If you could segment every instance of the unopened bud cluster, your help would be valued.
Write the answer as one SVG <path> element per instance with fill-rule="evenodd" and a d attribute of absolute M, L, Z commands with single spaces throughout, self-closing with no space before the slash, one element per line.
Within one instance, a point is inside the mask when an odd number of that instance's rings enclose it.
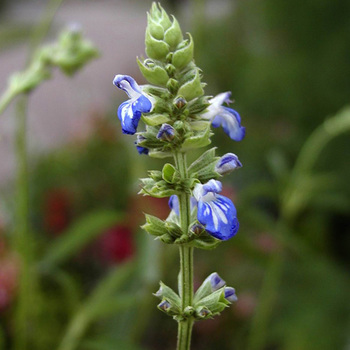
<path fill-rule="evenodd" d="M 159 309 L 171 316 L 178 321 L 182 321 L 187 318 L 191 317 L 197 320 L 202 320 L 210 318 L 220 314 L 224 309 L 237 300 L 237 297 L 234 288 L 226 286 L 226 282 L 215 272 L 208 276 L 194 295 L 193 305 L 182 310 L 180 296 L 162 282 L 160 282 L 160 288 L 154 295 L 162 300 L 158 305 Z"/>
<path fill-rule="evenodd" d="M 58 67 L 61 71 L 67 75 L 72 75 L 76 72 L 92 59 L 98 56 L 98 52 L 91 42 L 84 38 L 79 28 L 75 25 L 68 28 L 61 33 L 56 43 L 47 45 L 38 50 L 33 60 L 27 69 L 22 72 L 19 72 L 12 75 L 9 82 L 9 87 L 13 94 L 28 93 L 37 87 L 43 81 L 51 78 L 52 70 L 53 67 Z"/>

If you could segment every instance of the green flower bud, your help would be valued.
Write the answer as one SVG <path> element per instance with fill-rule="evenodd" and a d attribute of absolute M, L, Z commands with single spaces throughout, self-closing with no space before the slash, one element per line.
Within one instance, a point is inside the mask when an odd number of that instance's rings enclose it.
<path fill-rule="evenodd" d="M 75 28 L 64 31 L 60 36 L 58 45 L 55 47 L 55 51 L 51 57 L 51 63 L 59 67 L 65 74 L 70 75 L 74 74 L 78 70 L 82 67 L 89 61 L 94 58 L 98 56 L 98 52 L 94 46 L 88 41 L 84 39 L 80 31 Z"/>
<path fill-rule="evenodd" d="M 199 68 L 198 70 L 198 68 L 194 70 L 194 74 L 191 80 L 187 81 L 186 83 L 182 85 L 178 91 L 178 94 L 183 96 L 187 101 L 189 101 L 204 94 L 204 92 L 200 78 Z"/>
<path fill-rule="evenodd" d="M 159 40 L 163 40 L 164 36 L 164 31 L 163 27 L 159 24 L 151 17 L 149 13 L 147 13 L 147 20 L 148 24 L 147 28 L 152 36 L 156 39 Z"/>
<path fill-rule="evenodd" d="M 180 43 L 173 55 L 172 59 L 172 63 L 176 68 L 181 69 L 183 68 L 190 63 L 193 59 L 193 57 L 194 47 L 192 38 L 190 34 L 188 34 L 189 36 L 189 40 L 186 40 Z"/>
<path fill-rule="evenodd" d="M 166 70 L 169 76 L 172 76 L 170 77 L 174 76 L 174 75 L 176 71 L 176 67 L 171 64 L 167 64 L 166 66 Z"/>
<path fill-rule="evenodd" d="M 174 16 L 172 16 L 173 20 L 172 24 L 171 25 L 166 31 L 164 35 L 164 41 L 168 43 L 171 49 L 175 49 L 179 43 L 183 40 L 182 32 L 178 22 Z"/>
<path fill-rule="evenodd" d="M 170 304 L 179 309 L 181 306 L 181 301 L 179 295 L 172 289 L 166 285 L 162 282 L 160 282 L 160 287 L 156 293 L 154 293 L 155 296 L 163 300 L 163 299 L 167 300 Z"/>
<path fill-rule="evenodd" d="M 152 36 L 149 29 L 147 27 L 145 37 L 146 53 L 150 58 L 160 60 L 165 60 L 166 57 L 169 52 L 169 45 L 163 41 L 157 39 Z"/>
<path fill-rule="evenodd" d="M 185 106 L 186 108 L 187 102 L 185 98 L 184 100 L 184 98 L 180 96 L 178 97 L 174 100 L 174 104 L 175 106 L 178 110 L 182 110 Z"/>
<path fill-rule="evenodd" d="M 165 29 L 163 30 L 167 30 L 171 25 L 172 24 L 167 14 L 163 8 L 158 4 L 154 2 L 152 5 L 150 12 L 150 16 L 154 22 L 155 22 L 160 25 Z"/>
<path fill-rule="evenodd" d="M 179 85 L 178 81 L 172 78 L 168 80 L 167 85 L 168 90 L 173 94 L 176 94 L 177 90 L 178 92 Z"/>
<path fill-rule="evenodd" d="M 167 80 L 168 82 L 169 77 L 166 70 L 159 65 L 155 64 L 152 60 L 148 59 L 146 59 L 143 63 L 138 59 L 137 58 L 137 62 L 141 72 L 146 79 L 152 84 L 164 86 L 166 86 Z"/>

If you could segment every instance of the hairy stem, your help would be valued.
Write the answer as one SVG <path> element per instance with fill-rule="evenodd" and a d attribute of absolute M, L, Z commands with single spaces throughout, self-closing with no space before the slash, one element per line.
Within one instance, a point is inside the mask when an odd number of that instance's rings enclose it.
<path fill-rule="evenodd" d="M 181 298 L 181 307 L 183 312 L 187 307 L 192 306 L 193 294 L 193 248 L 184 244 L 180 246 L 180 263 L 179 286 L 179 294 Z M 193 324 L 193 318 L 190 317 L 178 322 L 178 337 L 177 350 L 190 350 L 192 328 Z M 189 229 L 191 209 L 190 206 L 190 193 L 184 192 L 179 195 L 180 213 L 180 217 L 181 227 L 183 234 L 187 234 Z M 186 155 L 183 153 L 176 153 L 174 157 L 176 165 L 183 180 L 187 178 L 187 172 Z"/>

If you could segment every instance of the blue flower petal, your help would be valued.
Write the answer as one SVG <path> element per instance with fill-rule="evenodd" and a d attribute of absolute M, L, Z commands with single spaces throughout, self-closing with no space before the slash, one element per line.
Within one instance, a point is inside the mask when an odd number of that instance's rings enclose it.
<path fill-rule="evenodd" d="M 123 133 L 128 134 L 135 134 L 141 117 L 142 113 L 147 113 L 151 111 L 153 107 L 151 97 L 142 92 L 140 87 L 132 77 L 125 75 L 118 75 L 114 78 L 113 83 L 114 85 L 126 92 L 130 99 L 124 102 L 119 106 L 118 111 L 118 117 L 121 122 L 122 128 Z"/>
<path fill-rule="evenodd" d="M 149 149 L 141 146 L 136 146 L 137 150 L 140 155 L 143 154 L 148 155 L 149 151 Z"/>
<path fill-rule="evenodd" d="M 205 225 L 206 230 L 213 236 L 221 240 L 227 240 L 233 237 L 238 231 L 239 225 L 236 215 L 237 214 L 236 209 L 234 205 L 231 200 L 221 195 L 207 194 L 206 197 L 210 195 L 209 200 L 198 200 L 198 206 L 197 219 L 201 224 Z"/>
<path fill-rule="evenodd" d="M 139 121 L 141 117 L 141 113 L 138 111 L 134 111 L 133 109 L 132 102 L 131 104 L 129 100 L 124 102 L 119 106 L 118 111 L 118 117 L 121 122 L 122 128 L 122 132 L 125 134 L 135 134 L 136 131 L 138 126 Z"/>
<path fill-rule="evenodd" d="M 168 204 L 172 211 L 173 210 L 179 217 L 180 213 L 180 208 L 179 199 L 177 195 L 171 195 L 169 199 Z M 193 197 L 190 198 L 190 202 L 191 212 L 197 205 L 197 200 Z"/>
<path fill-rule="evenodd" d="M 179 214 L 179 200 L 177 195 L 172 195 L 169 199 L 168 204 L 172 211 L 173 210 L 178 216 Z"/>
<path fill-rule="evenodd" d="M 241 127 L 241 119 L 239 113 L 234 110 L 230 108 L 222 106 L 220 111 L 215 117 L 212 122 L 213 127 L 217 127 L 222 126 L 226 134 L 232 139 L 236 141 L 241 141 L 245 136 L 245 127 Z"/>

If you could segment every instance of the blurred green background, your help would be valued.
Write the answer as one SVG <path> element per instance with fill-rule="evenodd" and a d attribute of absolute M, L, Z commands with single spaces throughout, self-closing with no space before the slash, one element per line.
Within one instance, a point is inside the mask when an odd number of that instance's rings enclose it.
<path fill-rule="evenodd" d="M 216 271 L 237 290 L 238 302 L 219 317 L 194 325 L 193 349 L 254 350 L 321 350 L 350 349 L 349 257 L 350 239 L 349 135 L 350 127 L 350 2 L 338 0 L 254 0 L 222 1 L 191 0 L 161 2 L 167 12 L 175 14 L 184 31 L 190 31 L 194 38 L 196 64 L 202 68 L 208 95 L 230 90 L 247 132 L 243 142 L 235 143 L 217 128 L 213 142 L 220 153 L 232 152 L 239 155 L 243 168 L 224 179 L 225 192 L 237 206 L 240 231 L 236 237 L 212 251 L 195 251 L 195 282 L 197 287 L 210 272 Z M 144 54 L 143 38 L 150 1 L 67 1 L 58 9 L 47 40 L 52 39 L 67 22 L 81 22 L 85 33 L 100 49 L 102 55 L 71 80 L 56 76 L 32 95 L 28 113 L 30 220 L 30 244 L 17 250 L 12 238 L 16 222 L 15 212 L 14 109 L 10 108 L 0 119 L 0 349 L 60 350 L 119 349 L 127 350 L 174 349 L 177 329 L 175 322 L 155 309 L 158 301 L 150 294 L 157 290 L 159 279 L 175 288 L 178 268 L 177 248 L 160 244 L 140 230 L 144 212 L 166 217 L 169 211 L 167 201 L 138 196 L 138 178 L 145 175 L 147 169 L 160 169 L 162 162 L 137 154 L 132 138 L 122 134 L 115 112 L 125 96 L 114 90 L 111 81 L 116 73 L 130 74 L 143 83 L 134 56 Z M 0 74 L 3 90 L 10 73 L 23 67 L 30 34 L 49 3 L 45 1 L 2 1 L 0 29 Z M 21 287 L 20 271 L 25 255 L 30 289 Z"/>

